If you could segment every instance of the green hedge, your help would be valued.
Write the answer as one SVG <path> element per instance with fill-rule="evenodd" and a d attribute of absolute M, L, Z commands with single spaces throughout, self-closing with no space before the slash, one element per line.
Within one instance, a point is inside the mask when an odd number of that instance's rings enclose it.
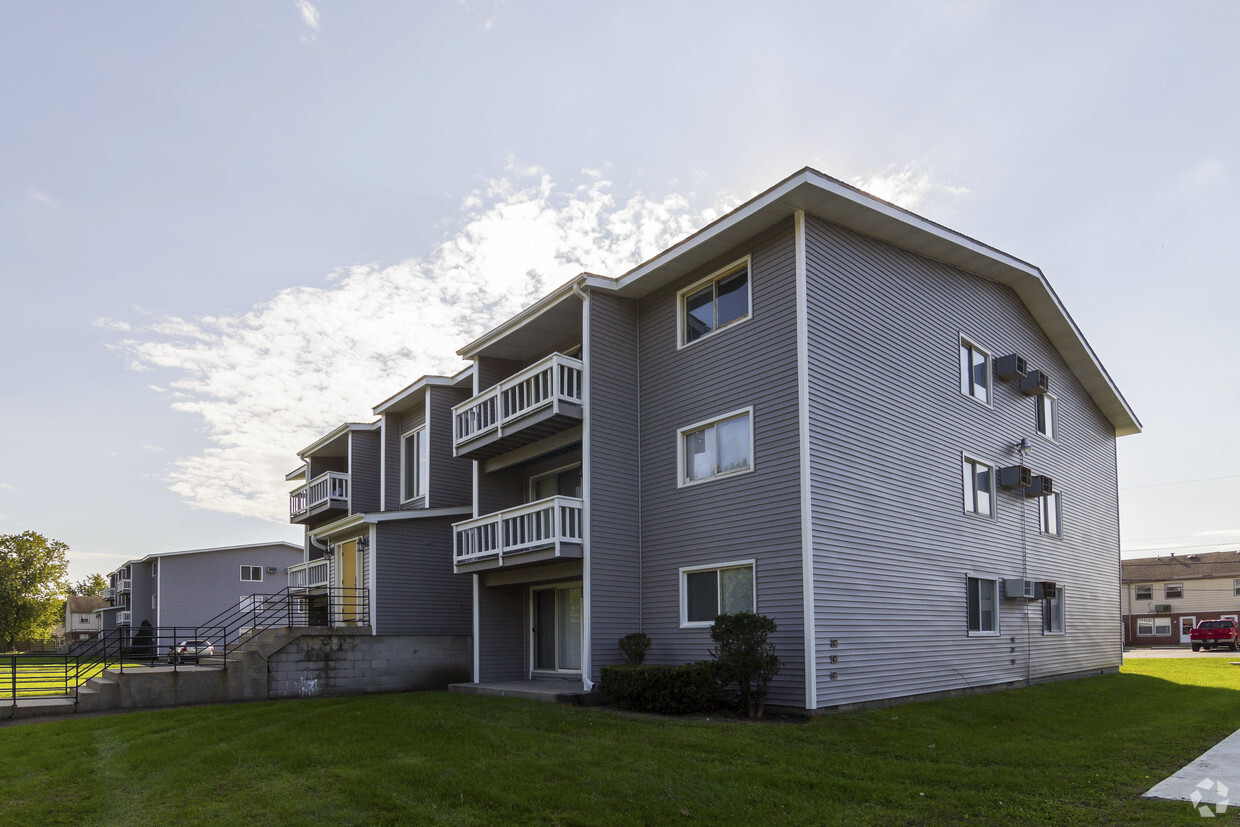
<path fill-rule="evenodd" d="M 684 714 L 706 712 L 717 708 L 722 702 L 716 666 L 713 662 L 706 661 L 681 665 L 621 665 L 602 667 L 600 689 L 612 698 L 619 707 L 630 710 L 655 712 L 665 714 Z"/>

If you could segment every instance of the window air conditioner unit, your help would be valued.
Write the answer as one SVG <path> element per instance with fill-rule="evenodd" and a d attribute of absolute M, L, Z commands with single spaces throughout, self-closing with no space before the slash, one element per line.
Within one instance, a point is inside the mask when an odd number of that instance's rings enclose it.
<path fill-rule="evenodd" d="M 1023 378 L 1028 372 L 1026 360 L 1018 355 L 1013 354 L 997 358 L 994 363 L 994 372 L 999 379 L 1004 381 L 1016 378 Z"/>
<path fill-rule="evenodd" d="M 1033 475 L 1030 468 L 1022 465 L 999 467 L 998 474 L 998 485 L 1003 489 L 1026 488 L 1032 484 Z"/>
<path fill-rule="evenodd" d="M 1027 373 L 1021 381 L 1020 386 L 1021 392 L 1026 396 L 1039 395 L 1049 393 L 1049 376 L 1039 370 L 1032 370 Z"/>
<path fill-rule="evenodd" d="M 1154 604 L 1154 612 L 1158 614 L 1168 614 L 1172 613 L 1172 604 Z"/>
<path fill-rule="evenodd" d="M 1035 599 L 1035 584 L 1033 580 L 1017 579 L 1005 579 L 1002 581 L 1003 587 L 1003 597 L 1006 599 L 1025 599 L 1030 600 Z"/>
<path fill-rule="evenodd" d="M 1039 599 L 1052 600 L 1056 598 L 1057 594 L 1057 586 L 1055 582 L 1051 581 L 1041 581 L 1036 584 L 1035 591 Z"/>
<path fill-rule="evenodd" d="M 1032 477 L 1030 484 L 1025 490 L 1025 498 L 1031 498 L 1048 496 L 1054 493 L 1052 479 L 1044 475 L 1036 475 Z"/>

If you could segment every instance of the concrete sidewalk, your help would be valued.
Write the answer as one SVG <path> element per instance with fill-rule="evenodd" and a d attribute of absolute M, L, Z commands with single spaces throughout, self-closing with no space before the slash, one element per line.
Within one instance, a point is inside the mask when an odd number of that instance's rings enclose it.
<path fill-rule="evenodd" d="M 1240 729 L 1179 771 L 1150 789 L 1142 797 L 1149 798 L 1188 801 L 1199 807 L 1207 807 L 1212 813 L 1222 814 L 1233 801 L 1240 807 Z"/>

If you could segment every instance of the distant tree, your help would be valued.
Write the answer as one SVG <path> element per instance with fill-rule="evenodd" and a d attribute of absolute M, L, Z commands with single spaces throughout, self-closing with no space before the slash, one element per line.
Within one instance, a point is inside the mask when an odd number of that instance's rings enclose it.
<path fill-rule="evenodd" d="M 110 586 L 108 581 L 101 573 L 93 573 L 87 577 L 72 584 L 68 590 L 68 595 L 81 596 L 91 596 L 102 597 L 105 590 Z"/>
<path fill-rule="evenodd" d="M 0 535 L 0 641 L 11 651 L 18 640 L 47 637 L 62 612 L 64 595 L 68 591 L 66 554 L 68 547 L 64 542 L 48 539 L 32 530 L 20 534 Z"/>

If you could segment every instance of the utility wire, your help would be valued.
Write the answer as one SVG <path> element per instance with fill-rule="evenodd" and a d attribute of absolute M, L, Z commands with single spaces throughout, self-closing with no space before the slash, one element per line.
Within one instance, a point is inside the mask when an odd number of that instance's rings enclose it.
<path fill-rule="evenodd" d="M 1177 481 L 1146 484 L 1141 485 L 1121 487 L 1119 491 L 1179 485 L 1211 481 L 1215 481 L 1233 479 L 1240 479 L 1240 475 L 1229 475 L 1209 478 L 1201 478 Z"/>

